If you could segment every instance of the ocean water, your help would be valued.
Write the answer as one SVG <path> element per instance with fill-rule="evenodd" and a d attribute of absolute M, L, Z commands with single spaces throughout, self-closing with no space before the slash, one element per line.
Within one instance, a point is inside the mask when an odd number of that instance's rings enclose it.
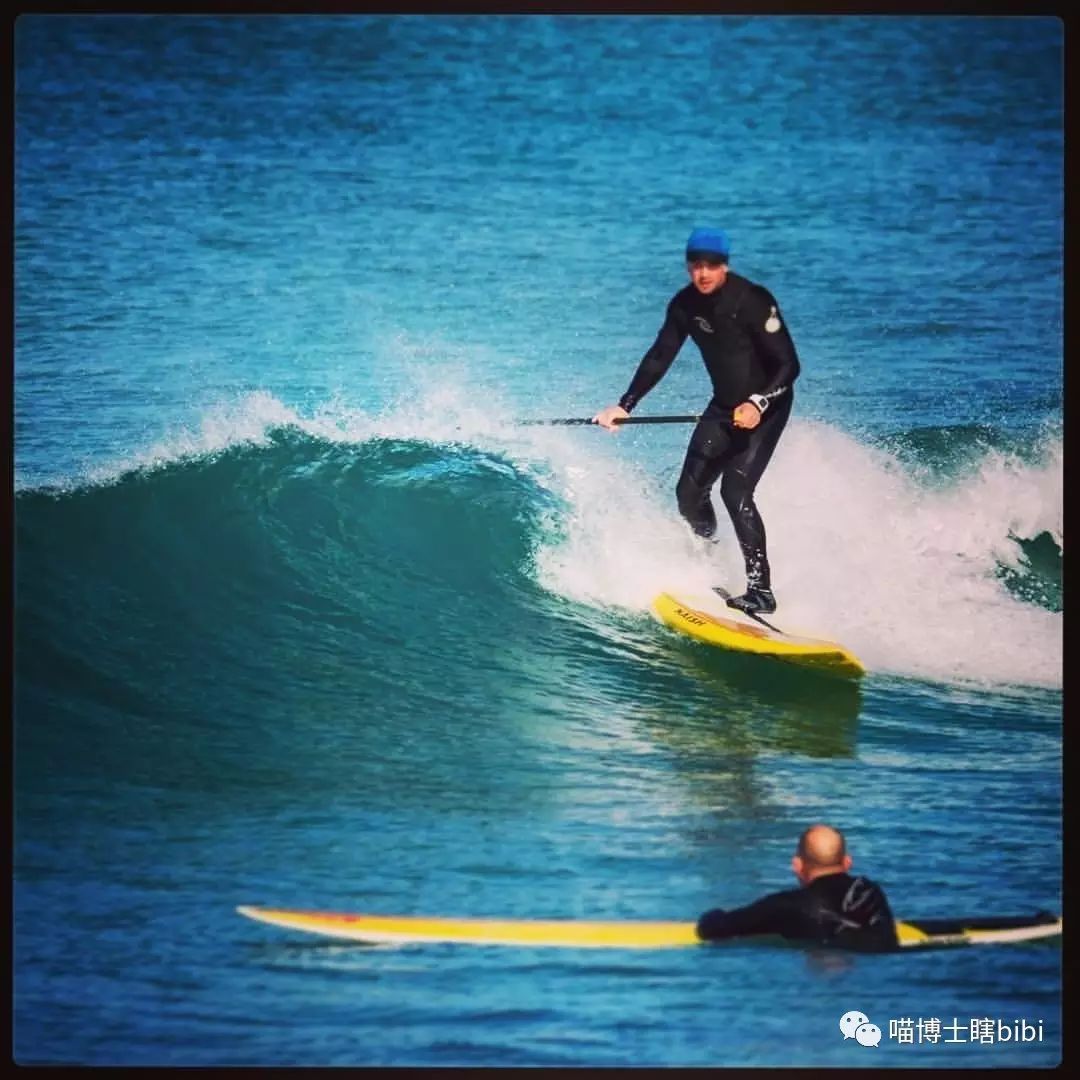
<path fill-rule="evenodd" d="M 634 953 L 482 948 L 374 948 L 325 942 L 243 921 L 236 904 L 467 917 L 682 919 L 795 884 L 787 864 L 800 830 L 820 819 L 845 829 L 857 868 L 881 882 L 900 918 L 1061 910 L 1063 25 L 1052 18 L 470 16 L 22 16 L 15 37 L 15 310 L 14 1057 L 21 1063 L 115 1064 L 1047 1066 L 1061 1059 L 1061 954 L 1056 944 L 876 957 L 761 946 Z M 684 277 L 681 247 L 694 224 L 723 225 L 733 237 L 733 267 L 776 294 L 803 361 L 793 417 L 758 491 L 783 619 L 849 645 L 870 669 L 859 685 L 702 647 L 661 627 L 648 611 L 656 591 L 742 584 L 728 525 L 706 553 L 677 518 L 673 491 L 689 427 L 523 427 L 517 419 L 589 416 L 621 394 Z M 691 343 L 638 413 L 697 412 L 709 397 L 704 369 Z M 1041 1022 L 1042 1039 L 1024 1044 L 969 1037 L 972 1019 Z M 888 1029 L 904 1017 L 956 1024 L 951 1042 L 903 1044 Z M 883 1029 L 876 1049 L 842 1039 L 838 1017 L 857 1008 Z"/>

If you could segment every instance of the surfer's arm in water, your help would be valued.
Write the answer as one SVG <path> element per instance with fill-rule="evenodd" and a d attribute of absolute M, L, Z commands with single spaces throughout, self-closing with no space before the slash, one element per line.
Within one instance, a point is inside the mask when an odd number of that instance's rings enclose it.
<path fill-rule="evenodd" d="M 740 404 L 735 411 L 736 426 L 750 428 L 757 427 L 757 421 L 774 401 L 791 393 L 792 386 L 801 369 L 795 346 L 773 295 L 762 286 L 754 285 L 748 291 L 739 311 L 739 320 L 753 341 L 757 355 L 763 359 L 767 372 L 761 385 L 750 397 L 748 402 Z"/>
<path fill-rule="evenodd" d="M 618 430 L 614 420 L 629 416 L 635 406 L 660 380 L 667 373 L 688 335 L 688 327 L 685 316 L 674 299 L 668 305 L 665 320 L 653 344 L 642 358 L 627 390 L 616 405 L 605 408 L 593 417 L 594 422 L 608 430 Z"/>
<path fill-rule="evenodd" d="M 704 940 L 714 940 L 753 935 L 784 934 L 793 928 L 800 898 L 800 890 L 789 890 L 768 895 L 747 906 L 726 911 L 718 908 L 708 911 L 701 916 L 697 924 L 697 934 Z"/>

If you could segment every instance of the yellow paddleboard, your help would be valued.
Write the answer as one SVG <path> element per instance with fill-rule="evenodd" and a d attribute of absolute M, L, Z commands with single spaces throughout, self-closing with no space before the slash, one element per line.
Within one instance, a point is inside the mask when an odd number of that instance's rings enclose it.
<path fill-rule="evenodd" d="M 709 609 L 717 602 L 695 598 L 680 598 L 668 593 L 661 593 L 653 602 L 653 609 L 666 625 L 705 643 L 730 650 L 766 656 L 811 667 L 847 677 L 861 677 L 866 669 L 855 655 L 839 643 L 793 635 L 735 614 L 723 615 Z"/>
<path fill-rule="evenodd" d="M 286 929 L 301 931 L 339 940 L 350 940 L 370 944 L 447 943 L 492 946 L 635 949 L 656 949 L 701 945 L 693 922 L 632 921 L 610 922 L 561 920 L 506 920 L 373 915 L 275 909 L 242 905 L 235 910 L 246 917 Z M 1045 913 L 1033 916 L 896 922 L 899 943 L 902 948 L 1014 943 L 1061 935 L 1062 919 Z M 755 940 L 766 943 L 777 939 L 765 937 Z M 742 938 L 739 943 L 746 944 L 756 939 Z"/>

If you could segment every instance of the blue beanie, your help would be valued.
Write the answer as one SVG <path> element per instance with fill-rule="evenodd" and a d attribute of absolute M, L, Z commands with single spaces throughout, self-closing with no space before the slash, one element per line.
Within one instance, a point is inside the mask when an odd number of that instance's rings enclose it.
<path fill-rule="evenodd" d="M 725 262 L 730 254 L 730 242 L 725 230 L 705 227 L 699 227 L 692 231 L 687 242 L 686 253 L 688 260 L 695 256 L 708 256 L 721 257 Z"/>

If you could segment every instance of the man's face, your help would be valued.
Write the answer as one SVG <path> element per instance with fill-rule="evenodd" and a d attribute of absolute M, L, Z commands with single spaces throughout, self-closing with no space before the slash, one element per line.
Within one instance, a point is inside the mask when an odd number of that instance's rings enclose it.
<path fill-rule="evenodd" d="M 687 270 L 693 284 L 702 294 L 709 294 L 722 287 L 726 280 L 728 270 L 727 264 L 718 260 L 704 259 L 698 259 L 687 263 Z"/>

